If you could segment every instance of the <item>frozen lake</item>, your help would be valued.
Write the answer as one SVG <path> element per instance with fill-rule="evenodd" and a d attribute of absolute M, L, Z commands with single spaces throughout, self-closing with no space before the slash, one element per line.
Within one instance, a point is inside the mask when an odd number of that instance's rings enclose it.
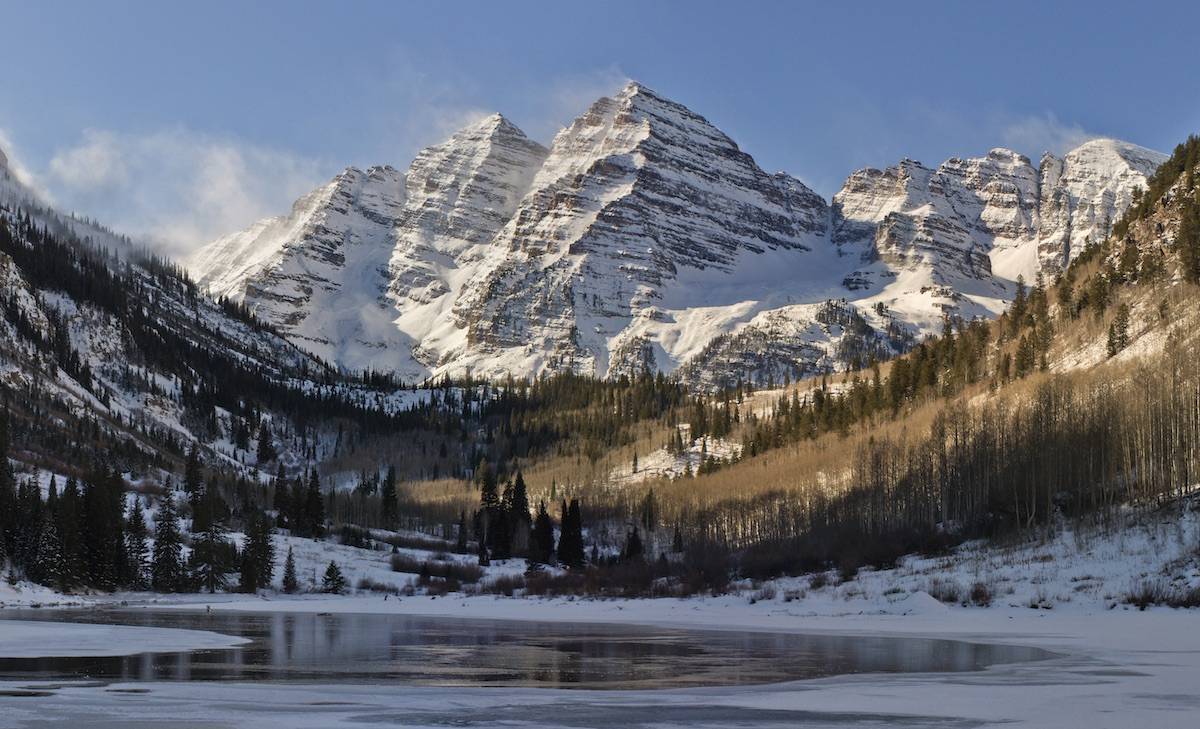
<path fill-rule="evenodd" d="M 109 682 L 189 681 L 386 684 L 421 686 L 497 686 L 596 689 L 663 689 L 760 684 L 861 673 L 934 673 L 978 671 L 993 665 L 1036 661 L 1053 655 L 1037 648 L 911 637 L 865 637 L 671 629 L 630 625 L 545 623 L 377 614 L 237 613 L 129 609 L 80 611 L 5 611 L 3 618 L 208 630 L 248 638 L 250 642 L 235 648 L 105 657 L 0 658 L 0 681 L 91 680 Z"/>

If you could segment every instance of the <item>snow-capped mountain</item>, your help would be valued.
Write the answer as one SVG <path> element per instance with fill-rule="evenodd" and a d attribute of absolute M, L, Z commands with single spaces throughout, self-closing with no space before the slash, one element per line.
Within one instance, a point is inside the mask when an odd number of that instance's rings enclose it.
<path fill-rule="evenodd" d="M 743 303 L 756 282 L 740 277 L 747 260 L 765 255 L 777 257 L 793 269 L 811 264 L 813 247 L 823 246 L 827 219 L 824 201 L 797 181 L 766 173 L 729 138 L 691 110 L 632 83 L 614 98 L 601 99 L 555 138 L 550 153 L 513 217 L 494 239 L 484 274 L 461 295 L 455 309 L 456 320 L 467 332 L 466 347 L 450 355 L 462 367 L 486 374 L 565 367 L 602 376 L 651 368 L 674 369 L 688 352 L 677 339 L 689 327 L 678 317 L 699 308 Z M 742 280 L 733 298 L 688 282 L 700 276 L 725 283 Z"/>
<path fill-rule="evenodd" d="M 187 261 L 193 274 L 214 293 L 242 301 L 304 348 L 345 368 L 394 371 L 409 379 L 438 375 L 524 376 L 561 368 L 611 377 L 644 369 L 679 371 L 687 379 L 707 386 L 808 374 L 898 352 L 923 333 L 940 329 L 944 315 L 991 316 L 1004 308 L 1018 279 L 1055 272 L 1116 221 L 1164 155 L 1116 140 L 1091 140 L 1060 159 L 1046 154 L 1038 167 L 1016 152 L 998 148 L 979 158 L 951 159 L 933 169 L 907 159 L 892 168 L 859 170 L 828 203 L 794 177 L 764 172 L 734 141 L 695 112 L 634 82 L 614 96 L 600 99 L 543 148 L 498 114 L 488 117 L 418 155 L 404 176 L 387 167 L 348 171 L 297 203 L 290 216 L 265 221 L 214 242 Z"/>

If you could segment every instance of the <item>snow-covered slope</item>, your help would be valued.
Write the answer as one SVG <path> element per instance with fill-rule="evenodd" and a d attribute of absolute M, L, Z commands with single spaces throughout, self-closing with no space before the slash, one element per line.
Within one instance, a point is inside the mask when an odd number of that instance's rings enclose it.
<path fill-rule="evenodd" d="M 498 113 L 464 129 L 445 142 L 420 152 L 406 175 L 408 200 L 398 220 L 389 268 L 388 296 L 397 309 L 396 326 L 418 343 L 413 355 L 431 370 L 443 363 L 444 352 L 466 340 L 450 311 L 463 288 L 477 281 L 494 235 L 510 219 L 546 157 L 547 149 L 532 141 Z"/>
<path fill-rule="evenodd" d="M 705 386 L 809 374 L 900 351 L 920 334 L 940 330 L 944 316 L 992 316 L 1006 307 L 1017 278 L 1055 272 L 1110 227 L 1164 156 L 1112 139 L 1090 141 L 1059 159 L 1048 154 L 1037 168 L 1023 155 L 1001 148 L 979 158 L 951 159 L 933 169 L 908 159 L 889 169 L 855 171 L 829 204 L 791 175 L 766 173 L 727 136 L 698 114 L 634 82 L 614 95 L 600 99 L 543 148 L 498 114 L 487 118 L 419 154 L 403 178 L 390 167 L 348 172 L 298 202 L 289 217 L 267 220 L 211 244 L 187 262 L 194 275 L 215 293 L 243 301 L 306 349 L 345 368 L 389 370 L 410 378 L 440 375 L 526 376 L 564 368 L 609 377 L 644 369 L 675 371 Z"/>
<path fill-rule="evenodd" d="M 400 369 L 392 357 L 406 354 L 413 344 L 391 324 L 391 310 L 381 293 L 387 282 L 387 264 L 392 251 L 392 235 L 404 198 L 402 177 L 396 169 L 382 165 L 364 171 L 349 167 L 326 185 L 300 199 L 287 216 L 260 221 L 247 230 L 223 237 L 195 253 L 186 263 L 192 273 L 211 293 L 244 302 L 261 320 L 273 325 L 311 353 L 354 371 L 367 368 Z"/>

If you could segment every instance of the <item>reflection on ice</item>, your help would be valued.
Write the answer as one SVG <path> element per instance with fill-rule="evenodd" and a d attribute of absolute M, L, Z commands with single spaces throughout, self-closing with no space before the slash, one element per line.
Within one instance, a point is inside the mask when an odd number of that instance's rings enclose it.
<path fill-rule="evenodd" d="M 253 642 L 233 649 L 96 658 L 0 659 L 0 680 L 86 678 L 117 681 L 194 680 L 389 683 L 420 685 L 535 686 L 594 688 L 663 688 L 764 683 L 863 672 L 954 672 L 979 670 L 993 664 L 1037 660 L 1050 655 L 1038 649 L 933 639 L 674 630 L 635 626 L 470 620 L 384 615 L 261 614 L 131 611 L 38 613 L 39 619 L 201 629 L 248 637 Z"/>

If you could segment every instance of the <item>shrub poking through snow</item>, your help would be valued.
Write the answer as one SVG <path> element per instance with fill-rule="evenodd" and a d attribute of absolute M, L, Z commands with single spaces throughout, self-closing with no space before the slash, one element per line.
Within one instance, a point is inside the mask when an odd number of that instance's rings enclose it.
<path fill-rule="evenodd" d="M 969 599 L 972 604 L 979 607 L 987 607 L 991 605 L 993 597 L 991 587 L 987 584 L 981 581 L 977 581 L 972 584 L 969 595 Z"/>
<path fill-rule="evenodd" d="M 414 574 L 420 575 L 425 580 L 432 578 L 452 579 L 465 583 L 474 583 L 479 581 L 484 573 L 483 569 L 474 564 L 451 561 L 419 560 L 404 554 L 393 554 L 390 560 L 391 569 L 395 572 Z"/>
<path fill-rule="evenodd" d="M 960 602 L 962 597 L 962 590 L 959 584 L 952 581 L 937 579 L 930 580 L 925 591 L 940 602 L 948 604 L 956 604 Z"/>

